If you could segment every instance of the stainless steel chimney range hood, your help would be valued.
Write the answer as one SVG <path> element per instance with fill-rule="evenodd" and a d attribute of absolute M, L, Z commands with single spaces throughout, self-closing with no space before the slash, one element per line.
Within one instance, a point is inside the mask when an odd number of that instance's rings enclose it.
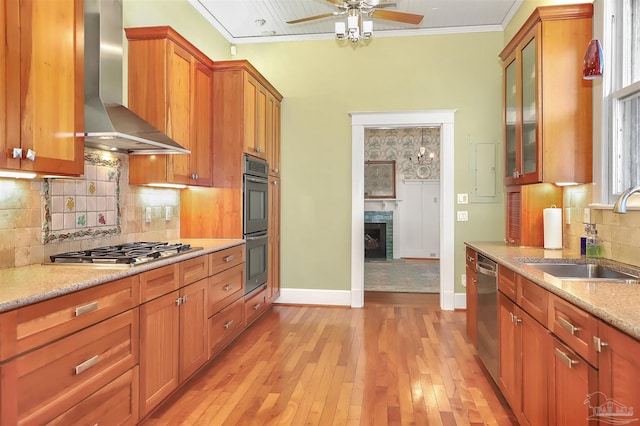
<path fill-rule="evenodd" d="M 85 32 L 85 146 L 106 150 L 124 152 L 133 155 L 168 154 L 188 154 L 191 152 L 182 146 L 129 109 L 122 105 L 123 77 L 123 33 L 121 0 L 84 0 Z"/>

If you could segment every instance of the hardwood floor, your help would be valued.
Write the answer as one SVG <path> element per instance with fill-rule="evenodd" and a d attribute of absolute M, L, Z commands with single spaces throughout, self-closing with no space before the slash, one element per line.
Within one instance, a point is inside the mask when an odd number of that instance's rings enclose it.
<path fill-rule="evenodd" d="M 515 417 L 480 366 L 475 351 L 465 335 L 465 311 L 440 311 L 439 296 L 431 294 L 383 293 L 366 292 L 364 309 L 336 307 L 292 306 L 276 305 L 178 393 L 171 398 L 146 421 L 145 425 L 485 425 L 516 425 Z"/>

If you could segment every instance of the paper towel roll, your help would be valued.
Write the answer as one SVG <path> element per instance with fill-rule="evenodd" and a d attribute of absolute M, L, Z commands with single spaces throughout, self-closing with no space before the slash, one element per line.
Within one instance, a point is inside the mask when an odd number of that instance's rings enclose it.
<path fill-rule="evenodd" d="M 562 209 L 553 207 L 551 208 L 545 208 L 543 211 L 544 235 L 544 249 L 562 249 L 563 244 L 562 239 Z"/>

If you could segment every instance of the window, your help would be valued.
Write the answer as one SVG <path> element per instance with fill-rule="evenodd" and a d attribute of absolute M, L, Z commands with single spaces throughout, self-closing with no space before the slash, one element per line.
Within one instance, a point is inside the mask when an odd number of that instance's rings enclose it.
<path fill-rule="evenodd" d="M 605 34 L 610 34 L 610 39 L 605 43 L 609 52 L 609 68 L 605 83 L 607 104 L 609 128 L 609 135 L 611 143 L 611 159 L 610 194 L 612 198 L 626 189 L 640 185 L 640 0 L 608 0 L 604 2 L 605 8 Z"/>

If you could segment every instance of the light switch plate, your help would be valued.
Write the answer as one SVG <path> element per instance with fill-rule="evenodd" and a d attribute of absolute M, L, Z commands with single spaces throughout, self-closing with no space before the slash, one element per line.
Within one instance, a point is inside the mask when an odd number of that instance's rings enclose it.
<path fill-rule="evenodd" d="M 464 193 L 460 193 L 462 194 L 457 194 L 457 203 L 460 204 L 468 204 L 468 194 Z"/>
<path fill-rule="evenodd" d="M 166 206 L 165 209 L 165 219 L 166 221 L 170 221 L 172 217 L 172 210 L 171 206 Z"/>
<path fill-rule="evenodd" d="M 583 223 L 591 223 L 590 216 L 590 208 L 584 208 L 583 217 Z"/>
<path fill-rule="evenodd" d="M 457 221 L 468 221 L 468 212 L 466 211 L 458 211 L 457 214 Z"/>
<path fill-rule="evenodd" d="M 145 221 L 146 223 L 150 223 L 151 221 L 151 207 L 146 207 L 145 212 Z"/>

